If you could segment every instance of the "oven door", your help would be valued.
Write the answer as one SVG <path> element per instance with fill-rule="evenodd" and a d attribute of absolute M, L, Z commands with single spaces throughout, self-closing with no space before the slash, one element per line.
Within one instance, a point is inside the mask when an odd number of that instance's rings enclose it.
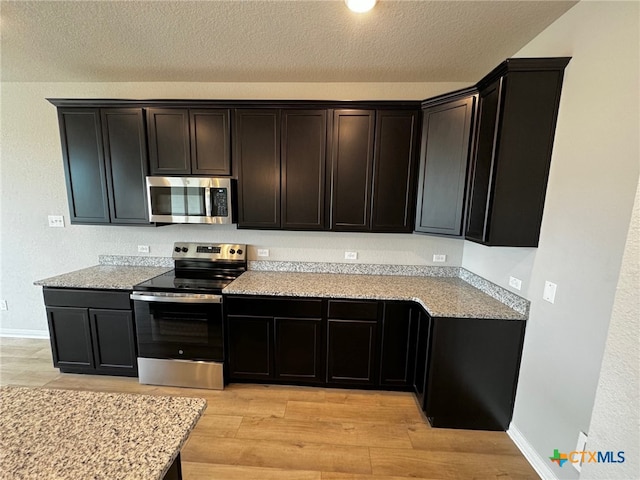
<path fill-rule="evenodd" d="M 131 298 L 134 302 L 138 349 L 138 356 L 146 358 L 216 361 L 222 362 L 224 358 L 223 342 L 222 295 L 189 294 L 160 292 L 133 292 Z"/>

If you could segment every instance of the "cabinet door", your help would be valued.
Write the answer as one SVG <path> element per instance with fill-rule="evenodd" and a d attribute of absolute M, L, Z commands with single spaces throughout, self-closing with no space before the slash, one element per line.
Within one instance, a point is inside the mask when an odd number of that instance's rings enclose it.
<path fill-rule="evenodd" d="M 266 380 L 273 378 L 272 350 L 272 327 L 273 317 L 242 316 L 228 315 L 228 334 L 229 360 L 230 378 L 237 379 Z"/>
<path fill-rule="evenodd" d="M 417 162 L 416 148 L 417 126 L 417 111 L 382 111 L 378 110 L 376 114 L 375 144 L 371 222 L 371 230 L 382 232 L 411 232 L 413 228 L 415 201 L 416 168 Z"/>
<path fill-rule="evenodd" d="M 229 121 L 231 112 L 227 109 L 207 109 L 195 110 L 189 110 L 190 126 L 191 164 L 191 173 L 201 175 L 231 175 L 230 141 L 230 130 Z"/>
<path fill-rule="evenodd" d="M 148 216 L 145 178 L 147 174 L 147 155 L 143 113 L 141 108 L 124 108 L 120 109 L 102 109 L 101 114 L 107 177 L 111 223 L 136 224 L 144 224 L 149 223 Z"/>
<path fill-rule="evenodd" d="M 466 177 L 468 164 L 471 128 L 474 112 L 475 95 L 467 98 L 456 100 L 440 105 L 428 108 L 423 111 L 423 126 L 416 221 L 415 230 L 419 232 L 434 233 L 457 236 L 462 235 Z"/>
<path fill-rule="evenodd" d="M 327 382 L 338 384 L 367 385 L 374 385 L 376 377 L 376 363 L 377 321 L 365 320 L 354 320 L 328 319 L 327 328 L 327 369 Z"/>
<path fill-rule="evenodd" d="M 507 430 L 512 415 L 524 335 L 524 322 L 511 320 L 434 318 L 426 393 L 425 413 L 433 427 L 503 430 Z"/>
<path fill-rule="evenodd" d="M 149 153 L 150 170 L 152 175 L 187 175 L 191 173 L 189 130 L 189 114 L 187 109 L 149 108 L 147 114 Z"/>
<path fill-rule="evenodd" d="M 424 411 L 425 405 L 425 392 L 428 373 L 429 360 L 428 356 L 430 348 L 431 330 L 431 319 L 429 315 L 420 308 L 416 308 L 417 312 L 416 317 L 417 321 L 415 349 L 415 366 L 413 378 L 413 388 L 420 406 Z"/>
<path fill-rule="evenodd" d="M 373 160 L 373 148 L 375 111 L 369 110 L 334 110 L 333 115 L 333 126 L 331 152 L 331 229 L 338 231 L 368 231 L 370 227 L 370 214 Z"/>
<path fill-rule="evenodd" d="M 487 223 L 491 200 L 492 185 L 495 181 L 494 174 L 495 138 L 498 125 L 502 86 L 502 77 L 481 91 L 479 95 L 479 102 L 478 125 L 475 144 L 475 151 L 471 173 L 472 177 L 469 205 L 469 215 L 466 233 L 466 237 L 483 243 L 487 234 Z"/>
<path fill-rule="evenodd" d="M 137 376 L 137 367 L 136 344 L 132 312 L 127 310 L 89 309 L 89 315 L 91 328 L 93 351 L 95 362 L 95 367 L 98 373 L 104 373 L 133 376 Z"/>
<path fill-rule="evenodd" d="M 282 212 L 282 229 L 321 230 L 325 228 L 325 163 L 327 135 L 327 110 L 284 110 L 282 114 L 282 174 L 281 178 Z"/>
<path fill-rule="evenodd" d="M 322 348 L 322 320 L 318 318 L 283 318 L 275 317 L 274 322 L 274 343 L 275 365 L 275 377 L 280 380 L 292 382 L 304 382 L 321 383 L 324 379 Z"/>
<path fill-rule="evenodd" d="M 46 307 L 54 366 L 59 368 L 64 372 L 80 372 L 94 369 L 95 364 L 93 356 L 88 310 L 84 308 L 64 307 Z"/>
<path fill-rule="evenodd" d="M 234 161 L 238 169 L 238 191 L 239 199 L 238 226 L 242 228 L 254 228 L 275 229 L 280 228 L 280 114 L 279 110 L 261 109 L 263 110 L 236 110 L 235 125 Z"/>
<path fill-rule="evenodd" d="M 387 386 L 397 386 L 408 387 L 413 385 L 413 372 L 415 365 L 415 348 L 416 322 L 414 316 L 414 308 L 408 303 L 385 302 L 382 320 L 382 329 L 380 371 L 380 385 Z"/>
<path fill-rule="evenodd" d="M 62 149 L 69 206 L 70 222 L 74 224 L 101 224 L 110 222 L 103 148 L 99 110 L 88 108 L 60 108 L 58 114 Z"/>

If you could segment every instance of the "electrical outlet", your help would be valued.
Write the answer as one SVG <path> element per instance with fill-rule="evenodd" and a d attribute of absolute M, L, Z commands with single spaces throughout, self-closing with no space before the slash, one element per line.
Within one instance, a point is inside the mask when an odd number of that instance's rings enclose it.
<path fill-rule="evenodd" d="M 557 285 L 549 281 L 545 281 L 545 283 L 543 295 L 543 299 L 553 304 L 555 300 L 556 291 L 557 289 Z"/>
<path fill-rule="evenodd" d="M 138 245 L 138 247 L 137 248 L 139 253 L 149 253 L 150 251 L 150 247 L 147 245 Z"/>
<path fill-rule="evenodd" d="M 446 262 L 446 255 L 444 254 L 434 254 L 433 257 L 433 262 Z"/>
<path fill-rule="evenodd" d="M 61 215 L 49 215 L 48 218 L 48 223 L 49 227 L 64 227 L 64 217 Z"/>
<path fill-rule="evenodd" d="M 6 300 L 0 300 L 0 311 L 6 311 L 8 310 L 8 306 Z"/>
<path fill-rule="evenodd" d="M 353 251 L 345 251 L 344 258 L 348 260 L 356 260 L 358 256 L 357 252 Z"/>
<path fill-rule="evenodd" d="M 521 290 L 522 286 L 522 281 L 516 277 L 510 276 L 509 281 L 509 286 L 510 286 L 517 290 Z"/>
<path fill-rule="evenodd" d="M 575 451 L 576 452 L 585 452 L 586 450 L 587 436 L 584 432 L 580 431 L 578 437 L 577 445 Z M 579 462 L 571 462 L 571 465 L 579 472 L 581 472 L 581 467 L 584 459 L 582 454 Z"/>
<path fill-rule="evenodd" d="M 269 257 L 269 249 L 258 249 L 257 251 L 257 255 L 260 257 Z"/>

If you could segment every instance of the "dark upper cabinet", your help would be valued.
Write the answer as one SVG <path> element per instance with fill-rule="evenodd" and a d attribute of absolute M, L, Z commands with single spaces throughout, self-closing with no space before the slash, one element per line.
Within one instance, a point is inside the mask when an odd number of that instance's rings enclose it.
<path fill-rule="evenodd" d="M 58 115 L 59 123 L 71 224 L 86 223 L 92 224 L 110 223 L 109 208 L 105 170 L 104 152 L 99 109 L 93 108 L 58 108 Z"/>
<path fill-rule="evenodd" d="M 370 230 L 378 232 L 411 232 L 413 228 L 415 200 L 415 177 L 417 161 L 416 149 L 418 134 L 417 130 L 418 116 L 416 111 L 393 111 L 377 110 L 376 116 L 374 155 Z"/>
<path fill-rule="evenodd" d="M 238 109 L 235 114 L 234 145 L 234 162 L 238 170 L 238 227 L 245 228 L 279 229 L 281 225 L 280 216 L 280 111 L 276 109 L 266 109 L 246 110 Z"/>
<path fill-rule="evenodd" d="M 189 109 L 190 131 L 191 161 L 191 173 L 195 175 L 218 175 L 223 176 L 231 174 L 230 129 L 230 110 L 226 109 Z"/>
<path fill-rule="evenodd" d="M 148 224 L 145 182 L 147 167 L 147 155 L 145 143 L 145 126 L 141 108 L 107 108 L 101 109 L 79 108 L 59 108 L 58 112 L 71 224 Z"/>
<path fill-rule="evenodd" d="M 147 155 L 143 113 L 141 108 L 101 109 L 102 130 L 104 142 L 106 176 L 109 195 L 109 206 L 111 223 L 133 224 L 148 223 L 148 217 L 145 178 L 147 174 Z"/>
<path fill-rule="evenodd" d="M 231 175 L 230 138 L 230 109 L 153 108 L 147 108 L 149 157 L 151 175 Z"/>
<path fill-rule="evenodd" d="M 327 110 L 283 110 L 282 114 L 281 201 L 282 229 L 323 230 L 325 226 L 325 164 L 327 136 Z"/>
<path fill-rule="evenodd" d="M 570 59 L 565 58 L 547 59 L 509 59 L 498 67 L 479 83 L 479 110 L 474 153 L 472 157 L 471 188 L 469 199 L 469 211 L 466 239 L 487 245 L 536 247 L 538 243 L 564 70 Z"/>
<path fill-rule="evenodd" d="M 330 160 L 331 164 L 330 180 L 331 196 L 331 229 L 338 231 L 368 231 L 370 227 L 374 141 L 375 110 L 344 110 L 340 109 L 333 112 L 333 125 Z"/>
<path fill-rule="evenodd" d="M 437 99 L 423 106 L 423 116 L 415 228 L 415 232 L 432 233 L 446 235 L 459 236 L 463 235 L 463 224 L 465 205 L 465 193 L 475 106 L 477 95 L 469 92 L 449 99 Z"/>

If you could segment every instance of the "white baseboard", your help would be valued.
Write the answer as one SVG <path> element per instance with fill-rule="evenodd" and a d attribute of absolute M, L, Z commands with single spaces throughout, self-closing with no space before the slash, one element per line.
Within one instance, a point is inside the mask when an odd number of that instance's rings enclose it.
<path fill-rule="evenodd" d="M 559 480 L 556 475 L 547 463 L 549 460 L 544 457 L 541 457 L 525 437 L 513 423 L 510 423 L 509 428 L 506 432 L 534 469 L 543 480 Z"/>
<path fill-rule="evenodd" d="M 0 337 L 11 337 L 26 338 L 45 339 L 49 339 L 49 332 L 46 330 L 38 330 L 16 329 L 0 329 Z"/>

